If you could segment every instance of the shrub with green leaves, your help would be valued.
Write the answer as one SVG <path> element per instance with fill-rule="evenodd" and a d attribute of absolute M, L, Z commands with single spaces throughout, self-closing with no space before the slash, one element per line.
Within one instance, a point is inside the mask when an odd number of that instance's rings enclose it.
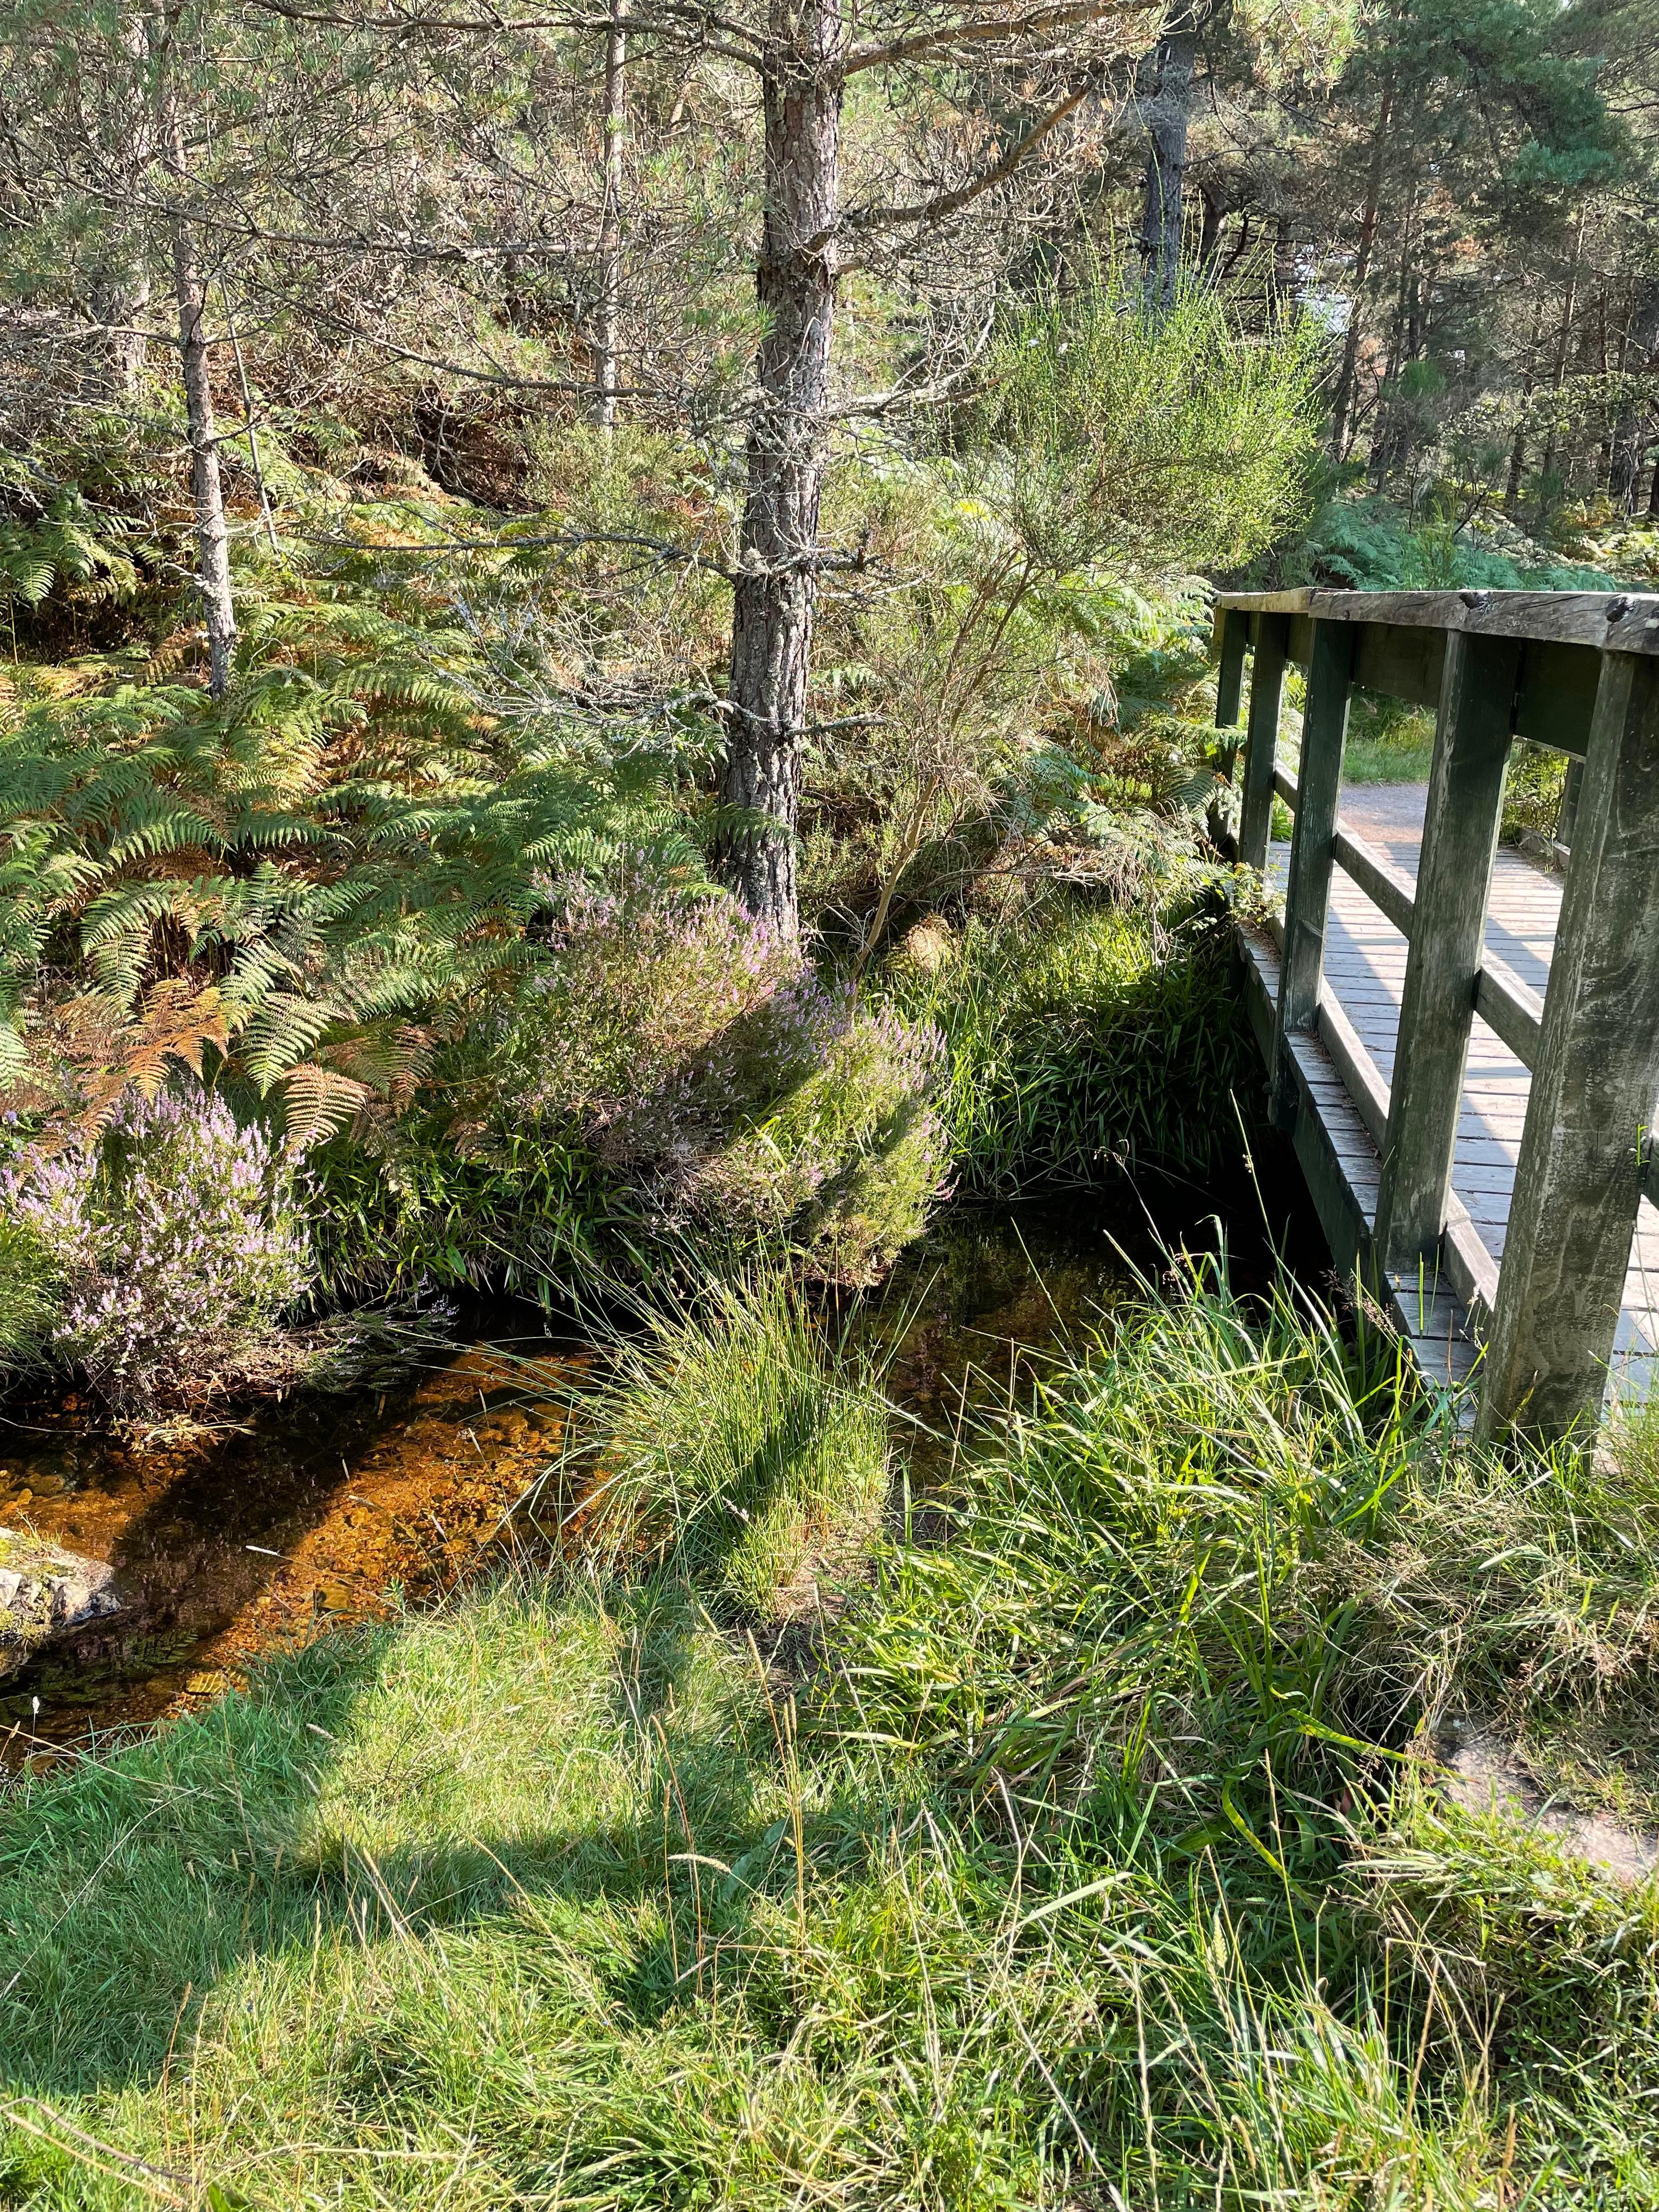
<path fill-rule="evenodd" d="M 971 416 L 970 440 L 1006 477 L 1000 491 L 1022 538 L 1055 576 L 1111 559 L 1145 573 L 1235 566 L 1253 557 L 1304 511 L 1307 482 L 1316 455 L 1321 346 L 1310 323 L 1299 319 L 1266 339 L 1243 329 L 1222 296 L 1198 283 L 1181 286 L 1169 311 L 1149 307 L 1138 278 L 1098 264 L 1005 299 Z"/>

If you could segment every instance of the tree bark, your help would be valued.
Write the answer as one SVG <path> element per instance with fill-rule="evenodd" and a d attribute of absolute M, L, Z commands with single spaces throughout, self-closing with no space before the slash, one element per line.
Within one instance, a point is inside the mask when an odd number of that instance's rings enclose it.
<path fill-rule="evenodd" d="M 1189 4 L 1181 6 L 1161 35 L 1152 58 L 1152 89 L 1140 111 L 1149 137 L 1139 247 L 1146 295 L 1149 306 L 1166 311 L 1173 303 L 1182 262 L 1184 179 L 1199 33 L 1195 9 Z"/>
<path fill-rule="evenodd" d="M 1541 301 L 1535 307 L 1522 386 L 1522 413 L 1512 440 L 1504 501 L 1504 514 L 1513 520 L 1518 510 L 1524 470 L 1528 426 L 1527 408 L 1535 387 L 1537 358 L 1543 331 L 1543 309 Z"/>
<path fill-rule="evenodd" d="M 611 15 L 606 42 L 605 72 L 601 216 L 599 243 L 600 282 L 594 332 L 595 396 L 592 422 L 608 440 L 615 424 L 621 291 L 623 162 L 626 112 L 626 80 L 628 0 L 611 0 Z"/>
<path fill-rule="evenodd" d="M 134 397 L 146 365 L 147 340 L 143 320 L 152 296 L 152 283 L 143 240 L 129 217 L 121 216 L 107 255 L 91 288 L 89 306 L 102 337 L 101 382 L 109 397 L 120 404 Z M 131 198 L 138 198 L 143 173 L 153 156 L 155 139 L 149 92 L 149 56 L 144 21 L 131 8 L 122 8 L 117 34 L 128 68 L 117 109 L 125 143 L 113 151 Z"/>
<path fill-rule="evenodd" d="M 177 204 L 172 217 L 172 252 L 198 551 L 198 578 L 210 653 L 210 692 L 216 699 L 225 695 L 236 632 L 216 416 L 211 390 L 205 321 L 206 284 L 199 250 L 184 207 L 189 180 L 187 153 L 177 99 L 167 75 L 167 56 L 161 59 L 159 136 Z"/>
<path fill-rule="evenodd" d="M 89 304 L 102 336 L 102 381 L 109 397 L 118 403 L 131 399 L 139 386 L 147 360 L 147 337 L 142 323 L 152 295 L 149 272 L 136 256 L 125 268 L 109 268 L 94 286 Z"/>
<path fill-rule="evenodd" d="M 1362 309 L 1376 232 L 1394 94 L 1392 84 L 1385 87 L 1372 141 L 1365 195 L 1355 257 L 1352 302 L 1349 317 L 1334 411 L 1332 454 L 1339 462 L 1345 457 L 1355 391 Z"/>
<path fill-rule="evenodd" d="M 1396 386 L 1407 359 L 1407 335 L 1415 276 L 1414 252 L 1418 188 L 1414 179 L 1403 217 L 1399 280 L 1384 374 L 1378 397 L 1378 416 L 1368 463 L 1373 482 L 1380 489 L 1395 465 L 1403 441 L 1402 397 Z"/>
<path fill-rule="evenodd" d="M 1577 286 L 1588 210 L 1583 207 L 1577 217 L 1563 302 L 1552 390 L 1559 396 L 1565 386 L 1570 352 L 1571 333 L 1577 305 Z M 1539 495 L 1536 533 L 1541 536 L 1547 519 L 1550 496 L 1549 479 L 1554 464 L 1559 411 L 1559 404 L 1552 414 L 1540 468 Z"/>
<path fill-rule="evenodd" d="M 767 322 L 757 359 L 757 393 L 748 438 L 747 483 L 735 587 L 726 757 L 720 792 L 724 805 L 766 817 L 728 829 L 717 855 L 725 878 L 751 913 L 792 935 L 798 927 L 795 841 L 818 562 L 817 533 L 836 273 L 842 21 L 840 0 L 772 0 L 763 70 L 765 206 L 757 291 Z"/>
<path fill-rule="evenodd" d="M 1612 497 L 1627 513 L 1634 512 L 1645 449 L 1654 433 L 1653 414 L 1631 393 L 1620 401 L 1613 424 L 1609 486 Z M 1622 363 L 1626 374 L 1649 378 L 1659 368 L 1659 278 L 1647 277 L 1642 282 Z"/>

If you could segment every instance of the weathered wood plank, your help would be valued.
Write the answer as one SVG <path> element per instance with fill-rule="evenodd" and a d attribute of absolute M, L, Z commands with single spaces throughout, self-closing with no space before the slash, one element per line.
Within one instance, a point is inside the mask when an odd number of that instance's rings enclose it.
<path fill-rule="evenodd" d="M 1220 630 L 1215 720 L 1218 728 L 1230 728 L 1237 724 L 1239 713 L 1244 659 L 1249 635 L 1249 616 L 1242 611 L 1226 609 L 1218 617 Z"/>
<path fill-rule="evenodd" d="M 1408 935 L 1412 927 L 1415 887 L 1383 856 L 1344 825 L 1339 817 L 1334 846 L 1336 860 L 1398 932 Z"/>
<path fill-rule="evenodd" d="M 1529 1069 L 1535 1062 L 1540 1036 L 1543 1000 L 1488 949 L 1484 952 L 1475 989 L 1475 1010 L 1508 1048 Z"/>
<path fill-rule="evenodd" d="M 1217 601 L 1219 609 L 1306 615 L 1314 620 L 1430 629 L 1444 632 L 1535 640 L 1644 655 L 1659 655 L 1659 594 L 1508 591 L 1365 592 L 1315 590 L 1278 593 L 1225 593 Z"/>
<path fill-rule="evenodd" d="M 1489 1427 L 1516 1421 L 1545 1434 L 1559 1434 L 1600 1407 L 1620 1319 L 1638 1211 L 1645 1140 L 1659 1095 L 1659 661 L 1620 652 L 1604 658 L 1528 1102 L 1483 1395 L 1483 1419 Z"/>
<path fill-rule="evenodd" d="M 1376 1240 L 1386 1269 L 1407 1268 L 1435 1249 L 1446 1224 L 1455 1138 L 1483 947 L 1487 900 L 1496 853 L 1519 648 L 1513 641 L 1454 634 L 1448 641 L 1393 1068 Z"/>
<path fill-rule="evenodd" d="M 1298 797 L 1288 873 L 1276 1029 L 1279 1043 L 1273 1078 L 1273 1117 L 1279 1127 L 1290 1127 L 1295 1104 L 1283 1063 L 1287 1037 L 1312 1025 L 1316 1016 L 1334 857 L 1333 843 L 1350 704 L 1352 635 L 1338 625 L 1322 624 L 1316 628 L 1309 672 Z"/>
<path fill-rule="evenodd" d="M 1238 856 L 1246 864 L 1261 869 L 1266 866 L 1274 793 L 1274 771 L 1289 642 L 1289 622 L 1286 617 L 1269 613 L 1257 617 L 1241 803 Z"/>

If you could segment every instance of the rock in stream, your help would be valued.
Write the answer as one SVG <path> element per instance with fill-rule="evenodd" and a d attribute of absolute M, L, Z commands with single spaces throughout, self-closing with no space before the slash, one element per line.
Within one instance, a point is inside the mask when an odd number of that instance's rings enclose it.
<path fill-rule="evenodd" d="M 0 1680 L 15 1674 L 61 1635 L 122 1610 L 123 1601 L 113 1585 L 113 1570 L 106 1564 L 56 1547 L 29 1534 L 0 1528 Z"/>

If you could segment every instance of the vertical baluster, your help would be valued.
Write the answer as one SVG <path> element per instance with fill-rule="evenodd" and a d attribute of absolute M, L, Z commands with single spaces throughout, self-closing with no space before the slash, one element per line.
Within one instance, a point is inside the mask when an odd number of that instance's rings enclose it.
<path fill-rule="evenodd" d="M 1239 715 L 1245 654 L 1249 640 L 1250 617 L 1243 609 L 1228 608 L 1221 618 L 1215 716 L 1216 727 L 1222 729 L 1236 726 Z M 1231 780 L 1236 747 L 1224 753 L 1224 775 Z"/>
<path fill-rule="evenodd" d="M 1452 633 L 1448 637 L 1393 1077 L 1375 1240 L 1385 1269 L 1407 1273 L 1435 1255 L 1446 1218 L 1460 1105 L 1498 836 L 1521 647 L 1518 641 Z"/>
<path fill-rule="evenodd" d="M 1265 613 L 1258 617 L 1249 712 L 1240 817 L 1239 859 L 1259 870 L 1266 866 L 1273 801 L 1273 774 L 1290 635 L 1289 615 Z"/>
<path fill-rule="evenodd" d="M 1514 1421 L 1543 1435 L 1560 1434 L 1599 1410 L 1614 1341 L 1637 1217 L 1644 1148 L 1659 1096 L 1659 659 L 1604 653 L 1525 1123 L 1486 1361 L 1482 1418 L 1487 1428 Z"/>
<path fill-rule="evenodd" d="M 1334 839 L 1346 734 L 1355 630 L 1343 623 L 1315 621 L 1308 677 L 1296 812 L 1288 878 L 1273 1062 L 1273 1115 L 1276 1125 L 1287 1129 L 1294 1118 L 1296 1088 L 1285 1041 L 1291 1033 L 1311 1027 L 1316 1017 L 1334 855 Z"/>

